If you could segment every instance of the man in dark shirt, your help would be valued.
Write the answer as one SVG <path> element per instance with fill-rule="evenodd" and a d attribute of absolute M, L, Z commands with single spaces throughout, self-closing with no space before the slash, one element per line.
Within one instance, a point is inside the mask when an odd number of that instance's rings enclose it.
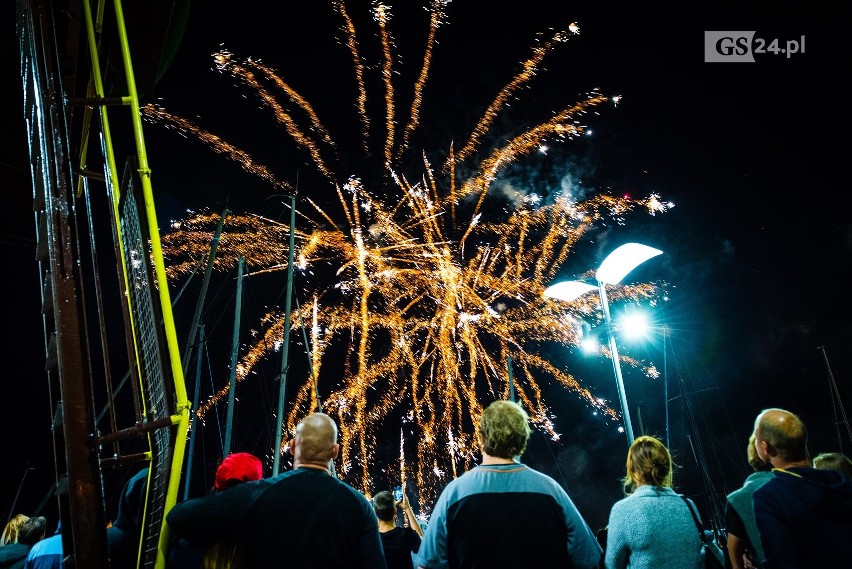
<path fill-rule="evenodd" d="M 371 500 L 378 519 L 380 533 L 388 569 L 413 569 L 413 554 L 417 553 L 421 544 L 422 531 L 415 517 L 410 504 L 404 491 L 402 500 L 396 501 L 393 494 L 386 490 L 377 493 Z M 399 507 L 403 509 L 410 527 L 396 525 L 396 512 Z"/>
<path fill-rule="evenodd" d="M 755 444 L 759 456 L 772 464 L 774 477 L 754 492 L 753 501 L 755 517 L 765 557 L 763 563 L 763 569 L 792 568 L 831 567 L 842 565 L 852 559 L 852 483 L 835 471 L 819 470 L 811 467 L 807 447 L 807 431 L 801 419 L 791 412 L 781 409 L 765 409 L 755 420 Z"/>
<path fill-rule="evenodd" d="M 377 520 L 370 502 L 359 492 L 330 474 L 329 465 L 338 454 L 337 425 L 329 416 L 322 413 L 308 415 L 297 427 L 295 439 L 289 444 L 294 457 L 294 469 L 272 478 L 239 484 L 225 492 L 186 501 L 174 506 L 167 515 L 167 522 L 176 536 L 204 542 L 233 536 L 239 541 L 249 567 L 277 568 L 330 568 L 345 567 L 369 569 L 386 569 Z"/>

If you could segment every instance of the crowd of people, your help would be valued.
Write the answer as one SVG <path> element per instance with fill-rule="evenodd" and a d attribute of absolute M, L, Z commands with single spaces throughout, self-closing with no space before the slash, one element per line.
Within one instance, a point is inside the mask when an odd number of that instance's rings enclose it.
<path fill-rule="evenodd" d="M 228 455 L 217 468 L 215 488 L 206 496 L 186 500 L 173 506 L 166 517 L 171 539 L 167 567 L 188 569 L 303 568 L 428 569 L 498 567 L 573 567 L 579 569 L 701 569 L 710 559 L 727 568 L 769 569 L 838 566 L 852 557 L 852 459 L 840 452 L 821 453 L 810 459 L 806 426 L 798 416 L 784 409 L 768 408 L 757 415 L 746 449 L 751 472 L 740 488 L 727 495 L 723 536 L 705 529 L 695 504 L 672 487 L 673 461 L 668 448 L 655 436 L 640 436 L 633 441 L 626 455 L 623 497 L 612 506 L 606 528 L 594 533 L 563 488 L 553 479 L 521 462 L 531 434 L 530 419 L 520 404 L 498 399 L 483 410 L 476 429 L 482 462 L 446 485 L 440 493 L 427 524 L 417 519 L 404 486 L 401 497 L 383 489 L 370 498 L 334 476 L 333 463 L 339 452 L 337 424 L 328 414 L 312 413 L 300 422 L 290 446 L 294 468 L 275 477 L 263 478 L 261 460 L 247 452 Z M 0 568 L 59 569 L 62 555 L 60 528 L 49 538 L 45 517 L 17 514 L 7 522 L 0 543 Z M 108 530 L 108 551 L 113 568 L 136 567 L 147 467 L 126 482 L 116 520 Z"/>

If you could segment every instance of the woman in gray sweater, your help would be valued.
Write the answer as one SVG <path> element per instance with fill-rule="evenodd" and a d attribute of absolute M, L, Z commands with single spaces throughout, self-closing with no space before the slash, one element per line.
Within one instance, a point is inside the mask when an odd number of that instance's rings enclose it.
<path fill-rule="evenodd" d="M 703 565 L 700 537 L 693 518 L 683 498 L 672 489 L 672 460 L 669 451 L 661 441 L 651 436 L 639 436 L 628 450 L 624 488 L 627 496 L 614 504 L 609 517 L 605 558 L 605 569 L 700 569 Z"/>

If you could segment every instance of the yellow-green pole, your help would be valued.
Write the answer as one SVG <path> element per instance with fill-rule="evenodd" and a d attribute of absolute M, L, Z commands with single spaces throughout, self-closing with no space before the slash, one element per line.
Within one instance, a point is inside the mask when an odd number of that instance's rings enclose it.
<path fill-rule="evenodd" d="M 165 519 L 168 512 L 177 501 L 189 422 L 190 405 L 187 399 L 179 347 L 175 329 L 167 278 L 164 265 L 160 238 L 151 182 L 151 173 L 148 163 L 143 134 L 141 114 L 133 70 L 121 1 L 114 0 L 115 12 L 123 60 L 127 82 L 128 94 L 123 101 L 131 107 L 131 117 L 136 145 L 139 170 L 151 242 L 153 263 L 158 284 L 158 289 L 165 333 L 176 396 L 176 414 L 171 419 L 177 427 L 171 473 L 164 508 L 156 565 L 157 569 L 165 568 L 166 552 L 169 541 L 168 526 Z"/>

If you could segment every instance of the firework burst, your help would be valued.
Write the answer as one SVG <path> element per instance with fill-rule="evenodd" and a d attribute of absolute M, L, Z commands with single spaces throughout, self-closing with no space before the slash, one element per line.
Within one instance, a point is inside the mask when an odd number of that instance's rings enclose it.
<path fill-rule="evenodd" d="M 223 50 L 213 56 L 217 68 L 253 92 L 336 195 L 334 210 L 317 198 L 327 191 L 300 195 L 295 254 L 297 277 L 318 271 L 327 276 L 302 292 L 308 301 L 291 313 L 292 329 L 286 332 L 284 312 L 275 309 L 263 318 L 261 332 L 238 363 L 237 381 L 247 381 L 253 369 L 278 350 L 283 340 L 309 322 L 312 373 L 298 388 L 282 427 L 292 434 L 299 419 L 319 405 L 313 379 L 321 386 L 323 410 L 336 417 L 341 429 L 339 469 L 364 491 L 371 493 L 377 433 L 393 433 L 401 426 L 411 435 L 400 441 L 399 468 L 415 479 L 422 505 L 430 503 L 447 479 L 463 472 L 476 458 L 474 426 L 486 402 L 515 394 L 539 430 L 558 440 L 552 413 L 542 395 L 543 384 L 557 384 L 574 393 L 606 420 L 618 421 L 618 414 L 572 375 L 539 355 L 548 344 L 579 345 L 578 318 L 597 318 L 599 308 L 594 294 L 567 304 L 542 297 L 586 232 L 602 224 L 621 223 L 630 211 L 642 208 L 652 215 L 671 207 L 657 196 L 638 199 L 601 194 L 579 201 L 566 196 L 548 200 L 530 198 L 498 216 L 484 207 L 505 170 L 543 147 L 581 135 L 587 130 L 582 121 L 588 110 L 609 100 L 595 91 L 486 152 L 480 146 L 511 98 L 535 77 L 544 58 L 580 30 L 575 23 L 539 39 L 521 69 L 499 92 L 457 153 L 449 143 L 440 165 L 432 166 L 425 151 L 416 154 L 416 177 L 411 177 L 411 140 L 418 127 L 438 29 L 444 23 L 447 0 L 431 4 L 426 46 L 403 127 L 398 124 L 390 6 L 373 3 L 373 17 L 383 60 L 377 67 L 384 122 L 369 120 L 367 70 L 360 53 L 357 30 L 343 2 L 332 3 L 342 21 L 343 42 L 353 62 L 357 96 L 353 109 L 361 124 L 363 159 L 381 164 L 379 177 L 341 163 L 337 144 L 309 102 L 268 65 Z M 258 215 L 234 213 L 226 218 L 215 268 L 230 271 L 243 256 L 251 275 L 287 269 L 289 226 Z M 205 256 L 220 214 L 201 212 L 175 223 L 172 232 L 162 238 L 171 280 L 190 273 Z M 151 105 L 143 109 L 146 118 L 198 139 L 279 190 L 296 191 L 244 151 L 163 108 Z M 654 286 L 642 284 L 614 288 L 611 299 L 653 297 Z M 197 409 L 199 417 L 226 398 L 227 385 Z M 377 127 L 381 130 L 381 143 L 372 145 Z M 624 363 L 641 365 L 627 356 Z"/>

